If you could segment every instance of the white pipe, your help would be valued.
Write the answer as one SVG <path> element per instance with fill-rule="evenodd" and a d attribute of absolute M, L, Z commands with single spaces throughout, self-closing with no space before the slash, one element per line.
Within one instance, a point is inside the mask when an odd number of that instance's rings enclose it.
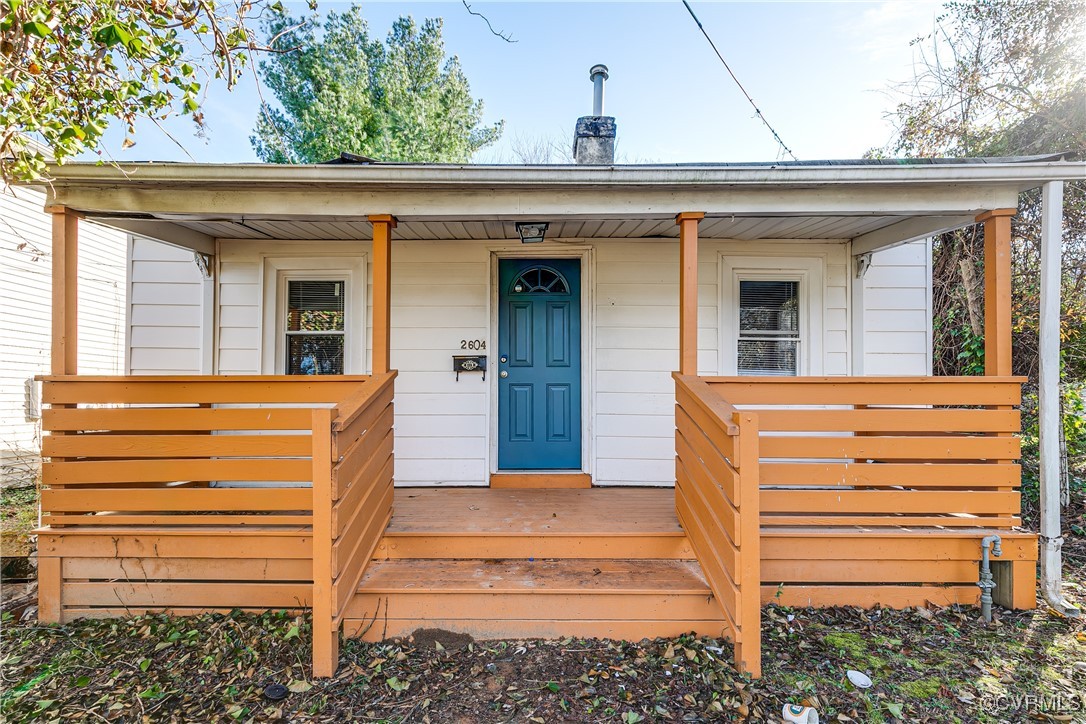
<path fill-rule="evenodd" d="M 1078 616 L 1080 612 L 1063 598 L 1062 588 L 1061 467 L 1059 443 L 1060 417 L 1060 338 L 1061 256 L 1063 181 L 1053 181 L 1043 185 L 1041 246 L 1040 329 L 1039 350 L 1040 366 L 1039 389 L 1039 421 L 1041 586 L 1044 598 L 1052 607 L 1068 616 Z"/>

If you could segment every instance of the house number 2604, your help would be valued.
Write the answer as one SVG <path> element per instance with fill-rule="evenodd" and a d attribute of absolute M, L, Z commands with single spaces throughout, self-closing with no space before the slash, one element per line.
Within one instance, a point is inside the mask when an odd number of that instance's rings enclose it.
<path fill-rule="evenodd" d="M 485 340 L 480 340 L 477 339 L 473 340 L 460 340 L 460 350 L 486 350 L 486 344 Z"/>

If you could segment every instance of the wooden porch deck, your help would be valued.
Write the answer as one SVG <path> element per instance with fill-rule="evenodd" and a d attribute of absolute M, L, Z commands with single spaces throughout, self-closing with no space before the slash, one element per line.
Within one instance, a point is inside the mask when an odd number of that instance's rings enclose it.
<path fill-rule="evenodd" d="M 499 490 L 484 488 L 403 488 L 396 491 L 393 517 L 345 618 L 345 632 L 371 639 L 407 634 L 419 627 L 438 626 L 484 638 L 583 635 L 637 638 L 694 631 L 718 637 L 726 632 L 725 621 L 675 511 L 675 491 L 665 488 L 596 488 L 584 490 Z M 993 531 L 985 528 L 883 526 L 761 527 L 761 601 L 797 606 L 856 605 L 912 606 L 978 603 L 979 539 Z M 1004 553 L 1000 561 L 1031 566 L 1036 559 L 1036 538 L 1032 534 L 1001 530 Z"/>

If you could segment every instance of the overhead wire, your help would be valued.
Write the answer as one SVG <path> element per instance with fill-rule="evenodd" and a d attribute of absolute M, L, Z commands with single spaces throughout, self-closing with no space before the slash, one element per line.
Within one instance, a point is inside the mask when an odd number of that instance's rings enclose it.
<path fill-rule="evenodd" d="M 780 147 L 794 160 L 799 160 L 795 154 L 784 142 L 779 134 L 770 123 L 732 70 L 690 5 L 687 0 L 682 0 L 682 2 L 732 79 L 754 109 L 758 117 L 769 130 Z"/>

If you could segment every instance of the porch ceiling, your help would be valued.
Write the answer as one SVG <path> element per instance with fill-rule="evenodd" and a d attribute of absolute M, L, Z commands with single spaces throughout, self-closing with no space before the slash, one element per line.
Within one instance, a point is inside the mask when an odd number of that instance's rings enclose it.
<path fill-rule="evenodd" d="M 747 240 L 770 239 L 850 239 L 901 221 L 901 216 L 729 216 L 706 218 L 699 226 L 699 238 Z M 372 238 L 372 227 L 368 221 L 329 221 L 244 219 L 236 221 L 175 221 L 182 227 L 213 237 L 228 239 L 307 240 L 368 240 Z M 678 238 L 678 228 L 673 217 L 660 218 L 551 220 L 546 238 L 556 240 L 570 240 L 608 238 Z M 514 221 L 416 221 L 401 221 L 395 232 L 396 240 L 509 240 L 518 238 Z"/>

